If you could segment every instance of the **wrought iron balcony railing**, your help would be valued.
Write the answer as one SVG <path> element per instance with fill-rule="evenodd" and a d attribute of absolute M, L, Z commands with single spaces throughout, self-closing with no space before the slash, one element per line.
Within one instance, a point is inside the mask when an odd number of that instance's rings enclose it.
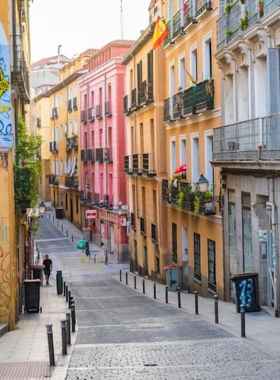
<path fill-rule="evenodd" d="M 104 162 L 107 162 L 108 163 L 113 161 L 112 156 L 112 152 L 111 148 L 104 148 Z"/>
<path fill-rule="evenodd" d="M 173 17 L 173 38 L 175 39 L 179 36 L 184 34 L 184 22 L 183 11 L 184 10 L 180 9 L 175 14 Z"/>
<path fill-rule="evenodd" d="M 88 110 L 88 120 L 90 121 L 94 121 L 94 107 L 90 107 Z"/>
<path fill-rule="evenodd" d="M 186 117 L 197 114 L 196 113 L 196 103 L 195 105 L 196 99 L 196 88 L 197 87 L 193 86 L 188 88 L 184 91 L 183 100 L 183 113 L 185 117 Z"/>
<path fill-rule="evenodd" d="M 98 148 L 96 149 L 95 160 L 96 162 L 103 163 L 103 148 Z"/>
<path fill-rule="evenodd" d="M 165 37 L 164 42 L 164 48 L 167 48 L 170 44 L 174 44 L 173 33 L 173 19 L 171 19 L 167 22 L 166 26 L 169 31 L 168 35 Z"/>
<path fill-rule="evenodd" d="M 212 9 L 212 1 L 202 0 L 196 0 L 196 18 L 201 17 L 205 12 L 213 10 Z"/>
<path fill-rule="evenodd" d="M 145 219 L 144 217 L 140 217 L 140 230 L 141 236 L 142 234 L 145 238 L 146 237 L 145 226 Z"/>
<path fill-rule="evenodd" d="M 91 204 L 92 202 L 92 193 L 89 191 L 87 191 L 87 203 Z"/>
<path fill-rule="evenodd" d="M 111 100 L 107 101 L 105 103 L 105 116 L 108 117 L 112 116 L 112 105 Z"/>
<path fill-rule="evenodd" d="M 133 173 L 132 157 L 131 155 L 128 155 L 124 156 L 124 172 L 129 175 L 132 175 Z"/>
<path fill-rule="evenodd" d="M 250 161 L 261 161 L 259 160 L 274 161 L 280 159 L 280 115 L 279 113 L 260 118 L 252 119 L 221 127 L 213 130 L 213 161 L 224 161 L 222 162 L 237 161 L 243 162 Z"/>
<path fill-rule="evenodd" d="M 197 83 L 196 88 L 196 100 L 195 104 L 196 108 L 196 113 L 200 113 L 209 110 L 213 110 L 214 108 L 214 79 L 208 79 L 201 82 Z"/>
<path fill-rule="evenodd" d="M 81 113 L 81 123 L 85 124 L 87 121 L 87 117 L 86 110 L 82 110 Z"/>
<path fill-rule="evenodd" d="M 142 172 L 144 176 L 152 177 L 156 176 L 157 172 L 156 174 L 155 156 L 155 153 L 144 153 L 142 154 L 143 160 L 143 168 Z"/>
<path fill-rule="evenodd" d="M 78 109 L 78 101 L 77 97 L 74 97 L 73 100 L 73 109 L 76 110 Z"/>
<path fill-rule="evenodd" d="M 81 152 L 81 162 L 87 162 L 87 151 L 84 149 L 82 149 Z"/>
<path fill-rule="evenodd" d="M 170 111 L 170 98 L 164 100 L 164 122 L 167 122 L 172 121 L 172 117 Z"/>
<path fill-rule="evenodd" d="M 72 112 L 72 99 L 71 99 L 69 100 L 68 101 L 68 112 Z"/>
<path fill-rule="evenodd" d="M 13 83 L 17 83 L 18 90 L 21 97 L 25 99 L 25 103 L 30 103 L 30 86 L 29 69 L 25 59 L 24 53 L 22 48 L 22 44 L 21 35 L 12 36 L 13 40 L 13 49 L 14 53 L 13 60 L 13 64 L 11 67 L 11 79 Z"/>
<path fill-rule="evenodd" d="M 145 105 L 153 102 L 154 101 L 153 96 L 153 83 L 154 82 L 145 80 L 145 81 L 142 82 L 140 86 L 139 103 L 141 105 Z"/>
<path fill-rule="evenodd" d="M 134 154 L 133 153 L 132 158 L 133 174 L 136 175 L 142 175 L 142 159 L 143 159 L 141 154 Z"/>
<path fill-rule="evenodd" d="M 72 137 L 67 138 L 66 143 L 66 148 L 67 152 L 73 150 L 71 149 L 77 150 L 78 148 L 78 137 L 77 135 L 73 135 Z"/>
<path fill-rule="evenodd" d="M 78 189 L 78 177 L 76 176 L 65 176 L 65 187 L 66 187 L 74 189 Z"/>
<path fill-rule="evenodd" d="M 94 162 L 94 149 L 88 149 L 87 152 L 87 161 L 90 162 Z"/>
<path fill-rule="evenodd" d="M 169 197 L 170 199 L 169 192 L 169 183 L 168 179 L 163 179 L 162 182 L 162 200 L 165 202 L 169 202 Z"/>
<path fill-rule="evenodd" d="M 99 193 L 94 193 L 94 203 L 97 205 L 101 204 L 100 203 L 100 197 Z"/>
<path fill-rule="evenodd" d="M 52 110 L 51 117 L 52 121 L 53 119 L 57 119 L 58 118 L 58 114 L 57 107 L 53 107 Z"/>
<path fill-rule="evenodd" d="M 104 193 L 103 199 L 103 203 L 104 207 L 109 208 L 110 206 L 109 195 L 105 194 Z"/>
<path fill-rule="evenodd" d="M 97 120 L 103 119 L 101 118 L 103 117 L 102 110 L 102 104 L 100 104 L 96 106 L 96 115 L 95 115 Z"/>
<path fill-rule="evenodd" d="M 58 144 L 55 140 L 54 142 L 50 142 L 50 152 L 58 152 Z"/>
<path fill-rule="evenodd" d="M 52 174 L 50 174 L 49 177 L 49 184 L 52 185 L 58 186 L 59 184 L 59 180 L 58 175 Z"/>
<path fill-rule="evenodd" d="M 138 94 L 137 88 L 136 88 L 132 90 L 131 95 L 131 111 L 134 111 L 138 109 L 139 108 L 138 105 L 138 101 L 137 92 Z"/>
<path fill-rule="evenodd" d="M 184 15 L 184 28 L 188 28 L 189 27 L 193 24 L 195 24 L 197 23 L 196 16 L 196 0 L 189 0 L 185 2 L 186 6 L 186 11 Z"/>
<path fill-rule="evenodd" d="M 124 104 L 124 115 L 127 116 L 131 113 L 131 110 L 130 99 L 129 95 L 126 95 L 123 100 Z"/>

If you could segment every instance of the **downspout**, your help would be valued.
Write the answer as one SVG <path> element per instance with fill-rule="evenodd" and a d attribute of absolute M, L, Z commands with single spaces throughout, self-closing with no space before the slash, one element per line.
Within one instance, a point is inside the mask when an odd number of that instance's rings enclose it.
<path fill-rule="evenodd" d="M 16 46 L 16 0 L 13 0 L 12 3 L 12 16 L 13 20 L 12 24 L 13 32 L 13 67 L 15 70 L 17 53 Z M 17 147 L 18 143 L 18 102 L 17 95 L 16 95 L 14 100 L 15 110 L 15 144 Z"/>
<path fill-rule="evenodd" d="M 137 141 L 136 143 L 137 135 L 136 131 L 137 123 L 137 118 L 135 112 L 134 113 L 134 145 L 133 149 L 134 153 L 136 153 Z M 136 176 L 136 207 L 137 219 L 139 219 L 139 211 L 138 192 L 138 176 Z M 133 88 L 135 88 L 136 84 L 136 71 L 135 56 L 133 56 L 133 74 L 134 72 L 133 79 Z"/>
<path fill-rule="evenodd" d="M 108 148 L 107 143 L 108 139 L 107 132 L 108 134 L 107 127 L 107 118 L 105 114 L 105 110 L 107 99 L 107 81 L 106 74 L 105 72 L 104 79 L 104 87 L 105 85 L 104 96 L 105 100 L 104 105 L 104 113 L 105 119 L 104 117 L 105 137 L 105 149 L 107 150 Z M 108 195 L 108 163 L 107 161 L 109 160 L 106 160 L 105 165 L 105 170 L 106 192 L 107 197 Z"/>
<path fill-rule="evenodd" d="M 89 149 L 90 145 L 90 124 L 88 118 L 88 114 L 90 102 L 90 98 L 89 83 L 87 83 L 87 108 L 85 112 L 87 112 L 86 118 L 87 120 L 87 143 L 86 152 L 85 154 L 87 158 L 87 150 Z M 88 184 L 88 179 L 89 177 L 90 179 L 90 163 L 87 159 L 87 167 L 88 178 L 87 178 L 86 179 L 86 185 L 89 184 L 90 186 L 90 180 Z M 89 188 L 91 191 L 90 187 Z"/>

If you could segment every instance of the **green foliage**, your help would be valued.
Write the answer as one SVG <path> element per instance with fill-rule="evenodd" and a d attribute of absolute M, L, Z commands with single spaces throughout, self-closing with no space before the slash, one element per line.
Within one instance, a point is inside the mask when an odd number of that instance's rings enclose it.
<path fill-rule="evenodd" d="M 177 264 L 178 259 L 177 258 L 177 251 L 173 251 L 172 254 L 172 263 Z"/>
<path fill-rule="evenodd" d="M 244 18 L 241 18 L 240 21 L 239 28 L 243 31 L 247 29 L 248 27 L 248 10 L 246 9 L 244 14 Z"/>
<path fill-rule="evenodd" d="M 232 34 L 232 29 L 228 28 L 226 31 L 226 37 L 229 38 Z"/>
<path fill-rule="evenodd" d="M 263 0 L 259 0 L 259 4 L 262 5 L 264 4 L 264 1 Z"/>
<path fill-rule="evenodd" d="M 233 7 L 234 3 L 230 2 L 228 2 L 225 8 L 225 13 L 228 14 L 230 13 L 230 9 Z"/>
<path fill-rule="evenodd" d="M 42 142 L 42 137 L 38 136 L 28 135 L 26 125 L 22 116 L 20 115 L 18 119 L 18 143 L 15 149 L 15 161 L 14 165 L 15 187 L 15 198 L 19 203 L 28 201 L 30 203 L 30 207 L 33 208 L 38 202 L 38 187 L 41 176 L 41 161 L 36 159 L 36 153 L 40 150 Z"/>

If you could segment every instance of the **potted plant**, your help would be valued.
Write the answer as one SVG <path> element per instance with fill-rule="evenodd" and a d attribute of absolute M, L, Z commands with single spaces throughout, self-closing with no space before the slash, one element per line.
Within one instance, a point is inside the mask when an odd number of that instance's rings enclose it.
<path fill-rule="evenodd" d="M 248 10 L 245 10 L 244 14 L 244 18 L 241 18 L 240 21 L 239 28 L 243 31 L 247 29 L 248 27 Z"/>
<path fill-rule="evenodd" d="M 263 15 L 264 9 L 264 4 L 263 0 L 259 0 L 259 9 L 260 17 L 264 16 Z"/>
<path fill-rule="evenodd" d="M 228 2 L 225 8 L 225 13 L 228 14 L 230 13 L 230 9 L 233 7 L 234 3 L 232 2 Z"/>
<path fill-rule="evenodd" d="M 226 37 L 229 38 L 232 34 L 232 29 L 228 28 L 226 31 Z"/>

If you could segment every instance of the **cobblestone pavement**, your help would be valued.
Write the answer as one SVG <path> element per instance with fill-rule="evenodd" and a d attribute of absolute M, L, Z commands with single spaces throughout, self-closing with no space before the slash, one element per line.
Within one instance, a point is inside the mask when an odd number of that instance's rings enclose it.
<path fill-rule="evenodd" d="M 161 304 L 157 301 L 140 294 L 117 281 L 112 279 L 107 273 L 92 280 L 84 282 L 72 280 L 69 286 L 75 301 L 79 326 L 78 334 L 67 376 L 67 380 L 105 379 L 124 380 L 128 379 L 157 380 L 205 379 L 209 380 L 230 379 L 242 379 L 267 380 L 280 378 L 280 362 L 261 350 L 251 345 L 247 341 L 236 337 L 218 326 L 210 323 L 199 317 L 168 305 Z"/>

